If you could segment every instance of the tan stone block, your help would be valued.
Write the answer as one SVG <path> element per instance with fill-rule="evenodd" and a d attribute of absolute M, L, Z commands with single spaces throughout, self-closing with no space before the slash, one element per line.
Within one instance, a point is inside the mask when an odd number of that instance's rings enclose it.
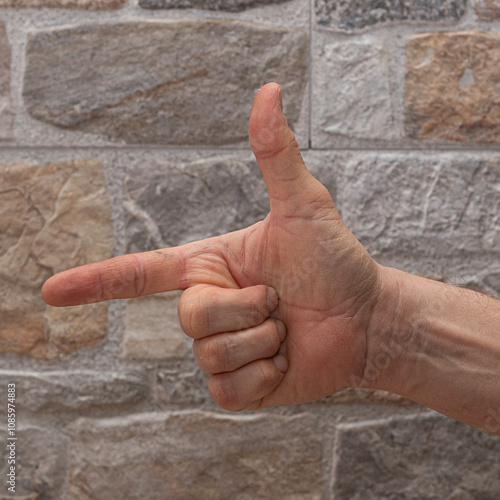
<path fill-rule="evenodd" d="M 107 258 L 112 255 L 113 239 L 109 199 L 101 164 L 94 159 L 40 166 L 23 164 L 0 165 L 0 235 L 0 324 L 0 352 L 11 352 L 42 359 L 55 359 L 88 345 L 98 343 L 107 333 L 107 305 L 99 304 L 60 309 L 46 306 L 41 297 L 40 290 L 43 283 L 49 276 L 64 269 Z"/>
<path fill-rule="evenodd" d="M 183 356 L 187 354 L 188 350 L 186 338 L 180 326 L 177 315 L 177 303 L 181 292 L 170 292 L 172 293 L 157 294 L 128 300 L 126 307 L 126 326 L 122 348 L 123 357 L 134 358 L 167 358 Z"/>
<path fill-rule="evenodd" d="M 21 8 L 44 8 L 42 7 L 53 8 L 81 9 L 92 10 L 112 10 L 120 8 L 127 4 L 129 0 L 0 0 L 0 7 Z"/>
<path fill-rule="evenodd" d="M 406 134 L 410 137 L 424 140 L 488 143 L 500 142 L 500 33 L 473 31 L 443 32 L 416 34 L 408 40 L 404 98 Z"/>
<path fill-rule="evenodd" d="M 475 0 L 474 6 L 477 17 L 481 20 L 487 20 L 489 21 L 500 18 L 500 0 Z"/>

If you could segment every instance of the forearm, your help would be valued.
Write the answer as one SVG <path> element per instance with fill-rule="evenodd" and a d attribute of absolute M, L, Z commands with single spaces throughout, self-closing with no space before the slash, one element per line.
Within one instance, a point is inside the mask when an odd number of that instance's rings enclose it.
<path fill-rule="evenodd" d="M 459 288 L 387 268 L 381 268 L 383 286 L 378 307 L 368 337 L 367 363 L 363 380 L 364 386 L 393 392 L 415 401 L 457 420 L 493 433 L 500 435 L 500 302 L 477 292 Z"/>

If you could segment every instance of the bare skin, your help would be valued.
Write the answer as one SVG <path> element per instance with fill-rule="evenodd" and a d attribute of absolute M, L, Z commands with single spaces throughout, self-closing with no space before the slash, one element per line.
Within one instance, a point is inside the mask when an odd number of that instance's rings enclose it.
<path fill-rule="evenodd" d="M 500 435 L 500 414 L 497 430 L 488 410 L 499 409 L 500 303 L 471 291 L 458 290 L 378 265 L 343 223 L 326 188 L 308 172 L 281 109 L 281 90 L 278 84 L 268 84 L 257 93 L 249 122 L 250 143 L 266 183 L 272 209 L 266 219 L 243 230 L 178 247 L 119 257 L 66 271 L 48 279 L 42 290 L 43 297 L 50 306 L 65 306 L 139 296 L 173 290 L 185 290 L 179 303 L 179 318 L 185 333 L 194 339 L 193 349 L 200 368 L 210 374 L 209 390 L 214 400 L 223 408 L 234 411 L 308 402 L 353 386 L 386 389 L 418 401 L 456 419 Z M 484 401 L 477 388 L 484 387 Z M 436 387 L 436 376 L 442 385 Z"/>

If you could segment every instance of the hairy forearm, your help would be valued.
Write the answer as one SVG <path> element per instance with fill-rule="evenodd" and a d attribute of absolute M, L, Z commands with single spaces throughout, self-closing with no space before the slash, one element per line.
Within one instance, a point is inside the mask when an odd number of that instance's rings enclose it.
<path fill-rule="evenodd" d="M 444 284 L 388 268 L 381 268 L 383 287 L 373 323 L 368 335 L 367 363 L 363 380 L 363 386 L 387 390 L 413 400 L 450 417 L 500 436 L 500 302 L 481 293 Z"/>

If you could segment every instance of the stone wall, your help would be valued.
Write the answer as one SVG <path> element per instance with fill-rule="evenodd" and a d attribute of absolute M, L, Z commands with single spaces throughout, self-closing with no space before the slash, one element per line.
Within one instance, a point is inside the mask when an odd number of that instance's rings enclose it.
<path fill-rule="evenodd" d="M 0 399 L 4 416 L 0 428 L 0 474 L 7 477 L 7 387 L 16 383 L 17 480 L 15 497 L 1 481 L 0 498 L 92 500 L 219 499 L 497 499 L 500 495 L 500 440 L 445 418 L 400 397 L 376 391 L 349 390 L 309 405 L 233 415 L 216 408 L 175 315 L 178 293 L 65 309 L 48 308 L 39 296 L 42 282 L 56 271 L 115 255 L 178 244 L 240 228 L 263 218 L 269 209 L 265 189 L 247 141 L 247 122 L 255 91 L 269 80 L 282 84 L 286 112 L 310 169 L 329 188 L 349 227 L 380 263 L 500 294 L 500 0 L 0 0 Z"/>

